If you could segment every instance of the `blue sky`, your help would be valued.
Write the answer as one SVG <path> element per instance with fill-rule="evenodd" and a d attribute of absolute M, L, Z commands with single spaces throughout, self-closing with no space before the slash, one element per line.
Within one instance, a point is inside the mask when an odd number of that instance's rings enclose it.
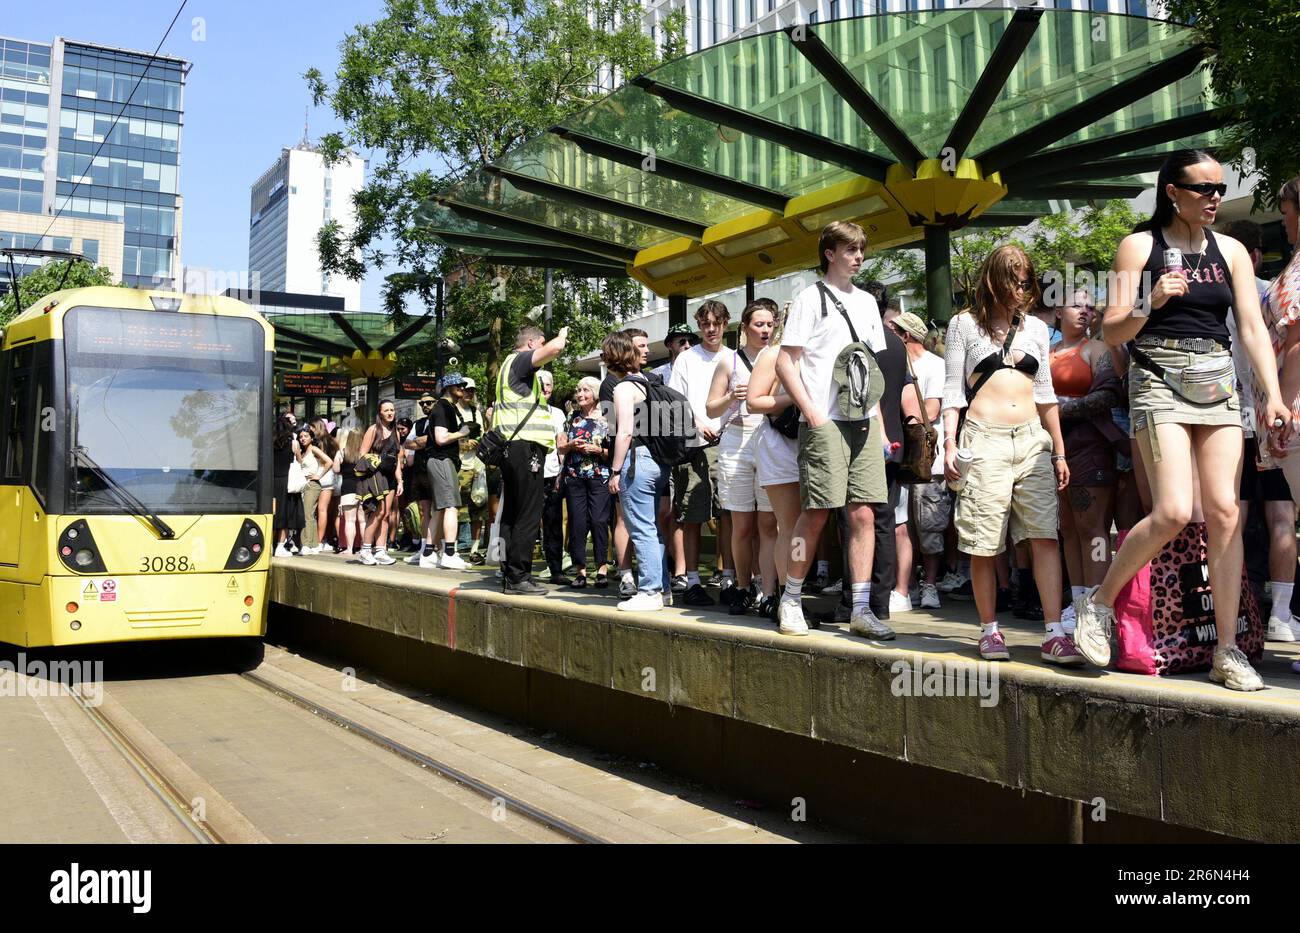
<path fill-rule="evenodd" d="M 190 0 L 161 51 L 192 62 L 185 92 L 180 181 L 184 202 L 182 260 L 188 266 L 203 266 L 228 274 L 247 271 L 249 187 L 274 161 L 283 147 L 296 144 L 303 132 L 304 108 L 311 104 L 302 74 L 312 65 L 332 77 L 338 61 L 338 45 L 353 26 L 380 18 L 383 0 L 313 3 L 296 0 Z M 129 3 L 58 0 L 51 3 L 7 3 L 0 33 L 19 39 L 48 42 L 57 36 L 151 52 L 165 31 L 181 0 L 133 0 Z M 326 108 L 313 109 L 309 117 L 312 139 L 339 127 Z M 382 273 L 373 273 L 363 285 L 362 308 L 378 310 Z"/>

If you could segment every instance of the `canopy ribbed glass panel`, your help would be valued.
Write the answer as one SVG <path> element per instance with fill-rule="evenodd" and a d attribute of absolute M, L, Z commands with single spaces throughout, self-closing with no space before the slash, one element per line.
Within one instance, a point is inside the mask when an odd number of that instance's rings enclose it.
<path fill-rule="evenodd" d="M 1148 186 L 1163 154 L 1188 145 L 1213 149 L 1223 117 L 1209 97 L 1201 50 L 1190 28 L 1160 20 L 1071 10 L 978 9 L 873 15 L 790 27 L 717 45 L 661 66 L 508 153 L 496 164 L 441 192 L 421 217 L 447 246 L 474 254 L 584 271 L 621 266 L 659 294 L 698 295 L 812 265 L 819 228 L 834 218 L 863 223 L 872 249 L 916 243 L 929 225 L 956 230 L 986 214 L 1015 220 L 1111 197 L 1127 197 Z"/>

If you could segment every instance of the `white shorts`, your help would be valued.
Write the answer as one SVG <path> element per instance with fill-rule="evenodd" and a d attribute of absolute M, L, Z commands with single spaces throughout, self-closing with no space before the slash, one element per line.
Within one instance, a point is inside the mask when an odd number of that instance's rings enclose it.
<path fill-rule="evenodd" d="M 799 482 L 798 451 L 798 440 L 784 437 L 766 421 L 758 431 L 757 471 L 760 488 Z"/>
<path fill-rule="evenodd" d="M 905 525 L 909 519 L 909 486 L 905 484 L 900 486 L 899 502 L 895 510 L 895 525 Z"/>
<path fill-rule="evenodd" d="M 720 508 L 728 511 L 749 512 L 759 511 L 772 512 L 772 507 L 766 493 L 758 484 L 757 462 L 762 430 L 753 432 L 746 437 L 739 428 L 729 428 L 724 433 L 718 449 L 717 476 Z"/>

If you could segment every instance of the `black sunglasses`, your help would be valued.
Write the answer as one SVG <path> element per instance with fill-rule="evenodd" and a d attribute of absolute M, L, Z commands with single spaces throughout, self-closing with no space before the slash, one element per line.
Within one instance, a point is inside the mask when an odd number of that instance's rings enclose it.
<path fill-rule="evenodd" d="M 1215 193 L 1221 197 L 1225 197 L 1228 186 L 1224 183 L 1195 183 L 1189 184 L 1177 183 L 1173 183 L 1177 188 L 1194 192 L 1204 197 L 1208 197 Z"/>

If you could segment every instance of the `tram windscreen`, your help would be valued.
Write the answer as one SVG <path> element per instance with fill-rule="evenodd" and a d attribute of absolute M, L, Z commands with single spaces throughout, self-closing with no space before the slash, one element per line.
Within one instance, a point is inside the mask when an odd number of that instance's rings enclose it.
<path fill-rule="evenodd" d="M 69 311 L 64 318 L 68 408 L 69 508 L 71 512 L 121 511 L 122 500 L 102 474 L 149 509 L 160 514 L 254 512 L 258 504 L 259 477 L 263 462 L 261 412 L 265 385 L 264 332 L 253 319 L 204 314 L 81 307 Z"/>

